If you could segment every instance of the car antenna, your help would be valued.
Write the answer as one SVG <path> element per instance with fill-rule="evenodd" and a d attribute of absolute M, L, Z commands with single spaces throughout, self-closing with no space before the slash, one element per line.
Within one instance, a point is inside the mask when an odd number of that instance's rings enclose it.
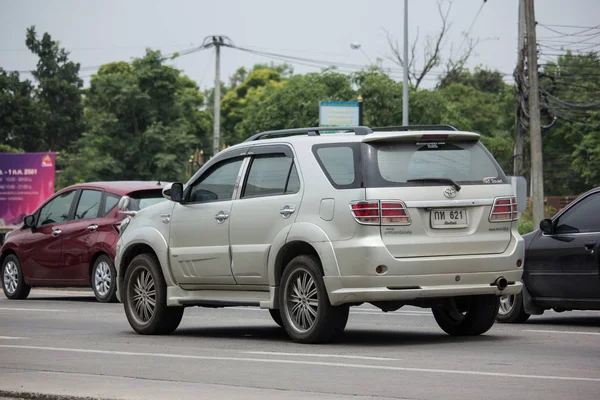
<path fill-rule="evenodd" d="M 159 179 L 157 183 L 157 186 L 161 186 L 161 180 Z"/>

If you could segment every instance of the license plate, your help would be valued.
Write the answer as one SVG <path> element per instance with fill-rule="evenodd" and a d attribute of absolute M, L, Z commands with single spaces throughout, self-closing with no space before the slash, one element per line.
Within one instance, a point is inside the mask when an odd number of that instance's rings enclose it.
<path fill-rule="evenodd" d="M 463 228 L 468 227 L 467 210 L 463 208 L 455 208 L 451 209 L 433 209 L 430 213 L 431 227 L 437 229 L 448 229 Z"/>

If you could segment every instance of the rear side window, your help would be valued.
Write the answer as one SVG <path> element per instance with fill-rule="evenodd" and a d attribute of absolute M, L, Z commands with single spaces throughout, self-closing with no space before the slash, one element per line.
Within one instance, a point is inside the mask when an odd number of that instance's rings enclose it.
<path fill-rule="evenodd" d="M 321 168 L 332 185 L 338 189 L 356 188 L 362 186 L 362 178 L 360 150 L 360 143 L 338 143 L 334 144 L 313 145 L 313 153 Z"/>
<path fill-rule="evenodd" d="M 292 158 L 284 156 L 264 156 L 254 158 L 250 167 L 246 184 L 242 197 L 243 198 L 274 195 L 281 195 L 285 193 L 296 193 L 299 189 L 299 182 L 297 172 L 294 167 Z"/>
<path fill-rule="evenodd" d="M 369 162 L 369 173 L 368 186 L 374 187 L 387 186 L 421 186 L 425 183 L 418 179 L 450 179 L 462 184 L 501 184 L 509 182 L 497 163 L 480 142 L 427 142 L 425 143 L 390 143 L 374 144 L 369 152 L 373 162 Z M 439 184 L 429 182 L 425 184 Z M 440 181 L 441 185 L 446 184 Z"/>
<path fill-rule="evenodd" d="M 75 216 L 74 220 L 90 219 L 97 218 L 100 209 L 100 205 L 102 197 L 102 192 L 95 190 L 83 190 L 79 199 L 78 205 L 76 209 Z"/>
<path fill-rule="evenodd" d="M 104 208 L 104 212 L 103 215 L 107 215 L 118 203 L 120 199 L 120 197 L 111 194 L 107 194 L 105 200 Z"/>

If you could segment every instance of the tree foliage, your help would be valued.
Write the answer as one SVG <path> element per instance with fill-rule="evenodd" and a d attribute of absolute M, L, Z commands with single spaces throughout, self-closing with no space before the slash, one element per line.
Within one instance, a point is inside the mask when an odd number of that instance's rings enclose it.
<path fill-rule="evenodd" d="M 199 145 L 207 130 L 207 120 L 201 111 L 204 99 L 196 84 L 175 68 L 165 65 L 160 52 L 148 50 L 144 57 L 134 60 L 132 64 L 121 62 L 104 65 L 92 78 L 90 88 L 86 91 L 85 104 L 85 114 L 87 129 L 77 144 L 75 152 L 60 158 L 65 167 L 60 176 L 60 186 L 75 182 L 103 180 L 180 180 L 184 178 L 187 159 L 195 147 Z"/>

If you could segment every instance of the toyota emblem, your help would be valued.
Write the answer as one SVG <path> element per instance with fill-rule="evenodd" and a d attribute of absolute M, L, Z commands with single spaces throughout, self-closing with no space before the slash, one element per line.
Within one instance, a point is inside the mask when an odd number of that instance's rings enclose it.
<path fill-rule="evenodd" d="M 456 197 L 457 193 L 456 189 L 453 187 L 449 187 L 444 190 L 444 196 L 451 199 Z"/>

